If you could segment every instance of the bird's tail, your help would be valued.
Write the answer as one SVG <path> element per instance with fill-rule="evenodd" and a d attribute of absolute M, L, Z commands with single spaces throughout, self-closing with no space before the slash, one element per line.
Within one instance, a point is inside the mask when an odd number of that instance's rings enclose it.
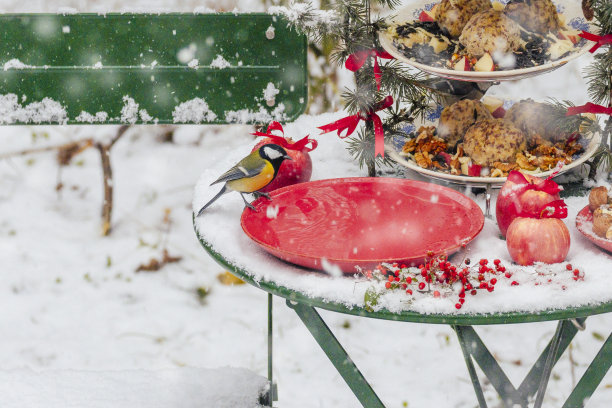
<path fill-rule="evenodd" d="M 208 207 L 221 196 L 227 192 L 227 187 L 225 184 L 222 189 L 207 203 L 200 209 L 197 215 L 198 216 L 200 216 L 204 211 L 207 207 Z"/>

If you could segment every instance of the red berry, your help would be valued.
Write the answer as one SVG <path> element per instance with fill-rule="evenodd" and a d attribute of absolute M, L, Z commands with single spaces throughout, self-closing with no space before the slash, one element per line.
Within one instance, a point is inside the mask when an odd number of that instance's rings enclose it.
<path fill-rule="evenodd" d="M 516 281 L 512 281 L 511 286 L 517 286 L 520 284 Z"/>
<path fill-rule="evenodd" d="M 506 274 L 505 272 L 505 277 L 507 278 L 511 278 L 512 276 L 512 274 L 508 272 Z"/>
<path fill-rule="evenodd" d="M 487 289 L 489 292 L 493 292 L 494 290 L 494 286 L 488 286 Z"/>
<path fill-rule="evenodd" d="M 488 260 L 486 259 L 481 259 L 479 262 L 480 265 L 483 266 L 487 264 L 488 262 Z"/>
<path fill-rule="evenodd" d="M 462 290 L 459 294 L 459 298 L 464 298 L 465 296 L 465 292 L 463 291 Z"/>
<path fill-rule="evenodd" d="M 407 278 L 406 276 L 406 281 L 409 285 L 412 281 L 412 277 L 408 276 Z"/>
<path fill-rule="evenodd" d="M 388 290 L 389 289 L 391 288 L 391 284 L 390 282 L 386 282 L 385 286 Z"/>
<path fill-rule="evenodd" d="M 425 284 L 424 282 L 420 282 L 418 286 L 420 290 L 423 290 L 425 288 Z"/>
<path fill-rule="evenodd" d="M 484 289 L 488 287 L 486 286 L 488 286 L 486 282 L 481 282 L 479 286 L 479 288 Z"/>
<path fill-rule="evenodd" d="M 494 278 L 490 280 L 490 282 L 493 286 L 494 285 L 497 283 L 497 279 L 495 278 Z"/>
<path fill-rule="evenodd" d="M 412 295 L 413 293 L 413 291 L 411 289 L 407 289 L 406 292 L 407 294 Z"/>
<path fill-rule="evenodd" d="M 477 294 L 477 290 L 475 289 L 474 289 L 470 291 L 471 295 L 475 296 Z"/>
<path fill-rule="evenodd" d="M 399 277 L 395 277 L 395 279 L 394 280 L 398 282 L 400 281 L 400 278 Z"/>
<path fill-rule="evenodd" d="M 391 282 L 393 282 L 395 280 L 394 276 L 390 275 L 388 277 L 388 281 Z"/>
<path fill-rule="evenodd" d="M 497 266 L 499 265 L 501 261 L 499 259 L 495 259 L 493 263 L 495 263 L 493 264 Z"/>
<path fill-rule="evenodd" d="M 462 305 L 461 303 L 458 303 L 455 305 L 456 309 L 461 309 Z"/>
<path fill-rule="evenodd" d="M 573 272 L 574 276 L 579 276 L 580 271 L 577 269 L 576 268 Z"/>
<path fill-rule="evenodd" d="M 433 292 L 433 296 L 436 298 L 440 297 L 440 292 L 436 290 L 436 291 Z"/>
<path fill-rule="evenodd" d="M 571 264 L 567 264 L 566 267 L 567 270 L 570 271 L 574 268 L 572 266 Z"/>
<path fill-rule="evenodd" d="M 464 304 L 465 300 L 464 298 L 460 298 L 459 301 L 461 304 Z"/>
<path fill-rule="evenodd" d="M 402 289 L 407 289 L 407 284 L 403 283 L 401 285 Z"/>

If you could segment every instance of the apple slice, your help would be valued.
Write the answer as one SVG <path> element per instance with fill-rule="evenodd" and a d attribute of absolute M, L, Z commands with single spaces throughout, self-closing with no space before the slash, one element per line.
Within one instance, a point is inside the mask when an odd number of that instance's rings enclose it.
<path fill-rule="evenodd" d="M 571 29 L 563 29 L 565 30 L 560 30 L 558 34 L 558 37 L 564 40 L 569 40 L 572 44 L 576 44 L 580 41 L 581 37 L 579 37 L 580 31 Z"/>
<path fill-rule="evenodd" d="M 505 9 L 505 5 L 498 1 L 493 1 L 492 4 L 492 8 L 496 11 L 502 11 Z"/>
<path fill-rule="evenodd" d="M 458 60 L 453 66 L 453 69 L 457 71 L 470 71 L 470 68 L 469 61 L 466 56 L 464 56 Z"/>
<path fill-rule="evenodd" d="M 482 102 L 489 111 L 491 113 L 503 106 L 503 100 L 490 96 L 486 95 L 482 98 Z"/>
<path fill-rule="evenodd" d="M 495 67 L 495 64 L 490 54 L 489 53 L 485 53 L 476 63 L 474 66 L 474 71 L 487 72 L 494 71 Z"/>
<path fill-rule="evenodd" d="M 433 48 L 434 52 L 434 53 L 438 54 L 448 48 L 448 44 L 446 42 L 435 37 L 432 37 L 429 43 L 429 45 Z"/>

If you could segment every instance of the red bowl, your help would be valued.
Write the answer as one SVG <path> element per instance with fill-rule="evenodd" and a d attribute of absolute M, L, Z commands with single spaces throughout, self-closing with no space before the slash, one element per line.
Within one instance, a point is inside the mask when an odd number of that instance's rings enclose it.
<path fill-rule="evenodd" d="M 411 180 L 388 178 L 342 178 L 300 183 L 276 190 L 271 193 L 272 201 L 262 198 L 254 202 L 257 211 L 245 208 L 241 218 L 241 225 L 246 234 L 262 248 L 280 259 L 312 269 L 323 269 L 323 259 L 339 266 L 345 273 L 356 273 L 356 267 L 371 268 L 383 262 L 417 265 L 423 262 L 428 252 L 449 255 L 475 238 L 483 228 L 484 218 L 482 211 L 475 202 L 457 191 L 438 185 Z"/>
<path fill-rule="evenodd" d="M 596 245 L 603 249 L 607 251 L 612 252 L 612 241 L 596 235 L 593 231 L 593 215 L 589 208 L 587 204 L 577 215 L 576 220 L 576 226 L 579 232 L 581 232 L 585 237 Z"/>

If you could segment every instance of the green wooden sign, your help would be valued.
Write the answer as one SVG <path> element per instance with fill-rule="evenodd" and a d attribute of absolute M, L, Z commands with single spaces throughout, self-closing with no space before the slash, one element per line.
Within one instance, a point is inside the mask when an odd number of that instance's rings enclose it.
<path fill-rule="evenodd" d="M 0 124 L 49 123 L 88 124 L 153 123 L 266 123 L 271 120 L 292 121 L 304 111 L 307 101 L 306 38 L 291 29 L 282 17 L 265 14 L 194 14 L 182 13 L 160 14 L 92 14 L 0 14 Z"/>

